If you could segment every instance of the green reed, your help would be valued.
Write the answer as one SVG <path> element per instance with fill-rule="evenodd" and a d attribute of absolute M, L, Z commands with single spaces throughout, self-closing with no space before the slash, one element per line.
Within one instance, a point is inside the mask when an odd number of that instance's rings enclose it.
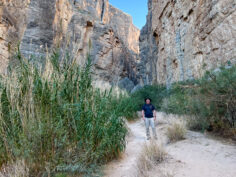
<path fill-rule="evenodd" d="M 0 165 L 19 159 L 25 160 L 30 169 L 30 174 L 34 175 L 44 173 L 55 173 L 58 171 L 72 171 L 78 173 L 84 172 L 84 168 L 88 168 L 93 164 L 102 164 L 118 156 L 125 149 L 125 137 L 127 132 L 124 121 L 120 116 L 119 109 L 119 105 L 114 106 L 114 98 L 110 92 L 102 92 L 92 87 L 91 64 L 91 60 L 89 56 L 86 65 L 83 67 L 78 66 L 75 61 L 65 58 L 63 63 L 59 61 L 60 56 L 58 52 L 54 52 L 51 56 L 46 59 L 45 65 L 41 68 L 37 67 L 23 58 L 19 51 L 17 57 L 19 63 L 16 68 L 11 69 L 7 76 L 2 76 L 0 88 L 1 95 L 0 108 Z"/>

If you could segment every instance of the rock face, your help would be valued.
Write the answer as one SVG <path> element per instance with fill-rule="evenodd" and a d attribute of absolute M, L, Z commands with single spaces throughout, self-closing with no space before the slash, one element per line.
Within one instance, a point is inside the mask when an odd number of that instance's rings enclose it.
<path fill-rule="evenodd" d="M 132 18 L 127 14 L 109 4 L 108 0 L 1 0 L 0 5 L 0 72 L 4 73 L 11 60 L 11 56 L 18 43 L 23 55 L 36 63 L 42 64 L 40 58 L 44 56 L 46 50 L 59 45 L 62 53 L 71 55 L 79 64 L 83 65 L 86 61 L 89 52 L 93 62 L 93 71 L 96 85 L 103 87 L 106 85 L 117 85 L 128 90 L 139 82 L 141 85 L 157 83 L 164 83 L 169 87 L 173 82 L 196 78 L 202 76 L 206 70 L 219 67 L 220 65 L 228 63 L 236 63 L 236 0 L 148 0 L 148 8 L 147 23 L 140 32 L 132 23 Z"/>
<path fill-rule="evenodd" d="M 40 64 L 42 61 L 38 58 L 43 58 L 46 50 L 60 45 L 61 52 L 68 53 L 75 58 L 78 63 L 82 65 L 86 62 L 88 53 L 90 53 L 94 66 L 93 72 L 94 72 L 95 81 L 101 84 L 108 83 L 111 85 L 118 85 L 118 82 L 124 78 L 129 79 L 133 84 L 137 84 L 136 73 L 136 61 L 138 60 L 139 46 L 138 41 L 140 31 L 132 23 L 132 17 L 109 4 L 108 0 L 19 0 L 3 0 L 0 4 L 0 60 L 1 64 L 0 71 L 5 72 L 10 61 L 11 52 L 18 42 L 20 42 L 20 48 L 23 55 L 33 61 Z"/>
<path fill-rule="evenodd" d="M 147 22 L 145 26 L 141 31 L 140 38 L 140 55 L 141 61 L 138 67 L 140 82 L 144 84 L 161 83 L 166 83 L 168 87 L 172 82 L 185 80 L 199 77 L 203 74 L 205 70 L 216 68 L 223 64 L 230 63 L 236 63 L 236 0 L 149 0 L 148 3 L 149 12 L 147 18 Z"/>
<path fill-rule="evenodd" d="M 26 23 L 26 17 L 27 9 L 29 2 L 30 1 L 24 0 L 1 0 L 0 3 L 0 72 L 4 74 L 9 63 L 10 54 L 12 49 L 16 47 L 16 45 L 23 35 Z"/>

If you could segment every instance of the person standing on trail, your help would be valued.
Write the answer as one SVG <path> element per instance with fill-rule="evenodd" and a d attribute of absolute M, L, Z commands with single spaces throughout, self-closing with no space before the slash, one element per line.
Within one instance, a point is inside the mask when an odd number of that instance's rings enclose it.
<path fill-rule="evenodd" d="M 152 131 L 155 139 L 157 139 L 156 131 L 155 129 L 155 125 L 154 121 L 156 120 L 156 113 L 155 108 L 151 103 L 151 99 L 149 98 L 147 98 L 145 99 L 145 103 L 142 107 L 142 117 L 145 122 L 146 129 L 146 133 L 147 139 L 148 141 L 151 137 L 150 138 L 149 126 L 153 127 L 152 128 Z"/>

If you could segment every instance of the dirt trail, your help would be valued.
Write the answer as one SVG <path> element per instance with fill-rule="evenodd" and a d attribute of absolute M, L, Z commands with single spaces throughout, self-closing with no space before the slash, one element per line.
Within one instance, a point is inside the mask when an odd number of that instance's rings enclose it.
<path fill-rule="evenodd" d="M 163 113 L 157 113 L 157 122 L 158 142 L 163 144 L 168 154 L 168 158 L 164 162 L 160 164 L 150 173 L 150 177 L 173 177 L 171 176 L 180 177 L 236 177 L 236 146 L 232 144 L 221 142 L 221 141 L 212 139 L 201 133 L 189 131 L 187 132 L 186 139 L 169 145 L 165 133 L 169 124 L 169 123 L 178 117 L 171 115 L 167 115 Z M 121 158 L 110 163 L 106 166 L 104 172 L 106 177 L 136 177 L 136 163 L 138 155 L 141 151 L 144 144 L 149 142 L 146 140 L 144 123 L 141 119 L 128 125 L 131 133 L 127 141 L 128 141 L 126 150 L 124 154 Z"/>

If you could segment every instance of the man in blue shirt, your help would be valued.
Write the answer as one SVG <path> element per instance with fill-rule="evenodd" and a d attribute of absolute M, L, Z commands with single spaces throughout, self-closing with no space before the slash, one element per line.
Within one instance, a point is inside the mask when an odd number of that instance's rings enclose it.
<path fill-rule="evenodd" d="M 157 139 L 156 131 L 155 129 L 155 125 L 154 121 L 156 120 L 156 114 L 155 107 L 151 104 L 151 100 L 150 98 L 146 98 L 145 101 L 145 103 L 142 108 L 142 117 L 145 122 L 146 130 L 147 139 L 149 140 L 150 138 L 149 126 L 150 126 L 152 127 L 152 131 L 155 139 Z"/>

